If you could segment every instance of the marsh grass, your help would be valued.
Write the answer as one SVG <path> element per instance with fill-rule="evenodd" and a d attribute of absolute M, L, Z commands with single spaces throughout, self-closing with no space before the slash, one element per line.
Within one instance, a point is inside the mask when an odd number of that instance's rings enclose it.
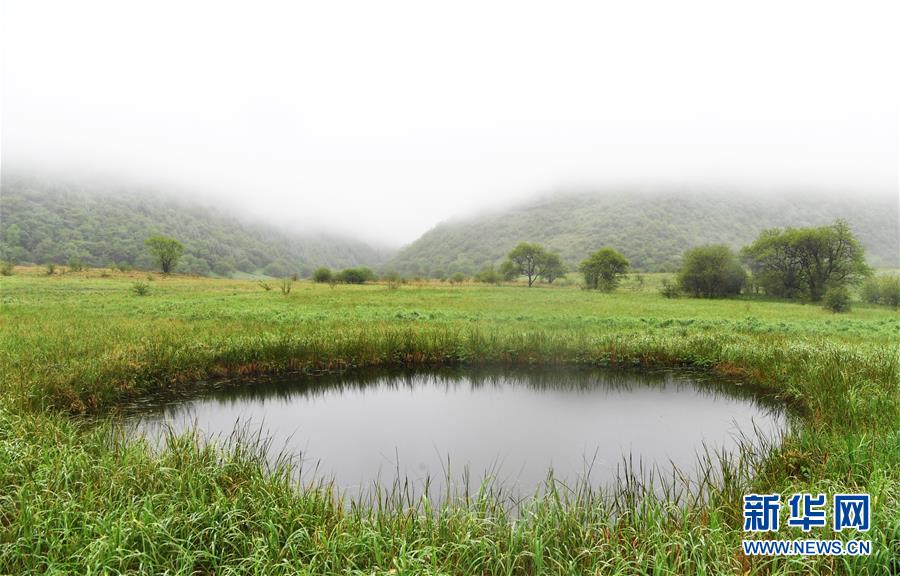
<path fill-rule="evenodd" d="M 90 270 L 50 276 L 18 269 L 0 285 L 0 573 L 341 574 L 891 574 L 900 571 L 900 325 L 896 311 L 860 305 L 839 318 L 817 307 L 774 302 L 665 300 L 651 289 L 602 296 L 575 289 L 424 285 L 393 291 L 374 286 L 328 288 L 299 282 L 288 296 L 261 290 L 254 282 L 160 277 L 149 295 L 135 299 L 128 289 L 136 276 L 124 273 L 101 279 Z M 319 478 L 296 477 L 296 463 L 286 455 L 272 460 L 264 437 L 238 436 L 226 444 L 208 443 L 192 434 L 168 437 L 163 451 L 124 436 L 112 414 L 123 404 L 163 390 L 186 390 L 200 381 L 289 372 L 317 373 L 375 366 L 482 363 L 614 366 L 689 366 L 725 376 L 735 385 L 754 385 L 797 407 L 801 421 L 779 442 L 747 445 L 735 456 L 707 454 L 700 476 L 663 476 L 627 462 L 615 486 L 563 485 L 550 476 L 539 494 L 511 501 L 502 484 L 488 482 L 457 498 L 418 492 L 399 482 L 374 495 L 346 494 Z M 740 553 L 742 494 L 749 492 L 869 492 L 873 498 L 870 557 L 748 558 Z M 778 537 L 809 537 L 787 528 Z"/>

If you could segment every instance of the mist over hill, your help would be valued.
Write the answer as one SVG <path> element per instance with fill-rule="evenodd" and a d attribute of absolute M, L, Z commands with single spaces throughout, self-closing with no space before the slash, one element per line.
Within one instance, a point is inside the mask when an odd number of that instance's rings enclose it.
<path fill-rule="evenodd" d="M 397 253 L 384 267 L 408 275 L 440 275 L 458 272 L 472 273 L 484 266 L 499 263 L 519 241 L 538 242 L 559 253 L 570 266 L 575 266 L 591 252 L 603 246 L 610 246 L 622 252 L 636 269 L 648 271 L 666 271 L 676 269 L 682 252 L 694 246 L 710 243 L 722 243 L 738 248 L 751 242 L 764 228 L 821 225 L 840 217 L 846 219 L 865 246 L 869 263 L 876 266 L 900 266 L 900 219 L 897 196 L 891 194 L 854 196 L 767 193 L 760 195 L 715 192 L 657 191 L 638 190 L 597 193 L 561 193 L 492 213 L 440 224 Z"/>
<path fill-rule="evenodd" d="M 64 264 L 76 260 L 90 266 L 121 265 L 145 269 L 153 268 L 154 264 L 143 241 L 156 233 L 174 237 L 185 245 L 185 253 L 176 271 L 208 275 L 263 274 L 272 276 L 307 275 L 316 267 L 376 266 L 386 258 L 386 253 L 357 240 L 315 233 L 291 232 L 262 224 L 247 222 L 226 209 L 212 207 L 132 186 L 75 184 L 20 176 L 4 176 L 0 193 L 0 216 L 3 257 L 19 262 Z"/>

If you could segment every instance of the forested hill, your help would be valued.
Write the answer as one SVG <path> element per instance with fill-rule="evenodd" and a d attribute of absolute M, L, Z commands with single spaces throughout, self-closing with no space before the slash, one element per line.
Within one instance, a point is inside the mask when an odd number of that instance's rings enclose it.
<path fill-rule="evenodd" d="M 471 273 L 488 264 L 497 264 L 519 241 L 538 242 L 559 253 L 569 265 L 576 265 L 591 252 L 603 246 L 610 246 L 622 252 L 636 268 L 648 271 L 666 271 L 676 268 L 681 254 L 690 247 L 708 243 L 722 243 L 738 248 L 752 241 L 762 229 L 775 227 L 821 225 L 840 217 L 846 219 L 866 247 L 869 263 L 881 266 L 897 266 L 900 255 L 897 198 L 886 194 L 877 199 L 854 198 L 849 194 L 844 198 L 769 194 L 755 197 L 743 194 L 666 192 L 558 194 L 489 215 L 440 224 L 400 251 L 385 267 L 409 275 L 438 275 L 458 272 Z"/>
<path fill-rule="evenodd" d="M 125 265 L 140 268 L 152 268 L 154 264 L 143 241 L 151 235 L 162 234 L 176 238 L 185 245 L 185 253 L 176 271 L 227 276 L 242 273 L 284 276 L 296 273 L 306 275 L 318 265 L 339 268 L 359 265 L 376 266 L 385 259 L 383 253 L 359 241 L 315 235 L 292 234 L 260 225 L 249 224 L 224 211 L 126 187 L 94 187 L 42 182 L 35 179 L 4 177 L 0 197 L 0 217 L 3 257 L 24 263 L 66 263 L 76 259 L 89 266 Z"/>

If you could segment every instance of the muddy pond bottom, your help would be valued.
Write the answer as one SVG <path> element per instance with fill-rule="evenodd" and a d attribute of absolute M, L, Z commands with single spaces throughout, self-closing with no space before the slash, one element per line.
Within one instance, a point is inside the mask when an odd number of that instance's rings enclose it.
<path fill-rule="evenodd" d="M 698 472 L 698 457 L 708 453 L 715 458 L 737 451 L 740 443 L 775 439 L 785 426 L 785 415 L 778 405 L 733 382 L 723 383 L 690 373 L 554 368 L 526 369 L 446 369 L 426 371 L 367 371 L 343 375 L 249 382 L 206 391 L 189 398 L 140 406 L 128 426 L 158 443 L 167 429 L 180 433 L 195 428 L 205 440 L 226 442 L 234 436 L 268 438 L 267 458 L 271 461 L 285 453 L 300 464 L 300 481 L 332 479 L 336 487 L 348 494 L 401 483 L 420 491 L 428 479 L 430 492 L 475 491 L 486 478 L 509 494 L 526 495 L 542 488 L 552 468 L 554 478 L 571 486 L 583 481 L 599 487 L 617 481 L 628 461 L 634 469 L 670 475 L 674 466 L 687 477 Z"/>

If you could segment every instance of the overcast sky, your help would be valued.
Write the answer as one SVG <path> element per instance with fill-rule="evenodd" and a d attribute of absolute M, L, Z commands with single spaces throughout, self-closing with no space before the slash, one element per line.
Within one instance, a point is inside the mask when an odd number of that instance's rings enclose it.
<path fill-rule="evenodd" d="M 408 242 L 447 217 L 567 186 L 600 186 L 611 182 L 779 185 L 840 188 L 855 193 L 898 188 L 898 4 L 895 0 L 830 2 L 821 0 L 548 2 L 261 2 L 3 1 L 2 11 L 2 157 L 5 169 L 22 165 L 92 171 L 173 182 L 299 229 L 325 226 L 388 245 Z"/>

